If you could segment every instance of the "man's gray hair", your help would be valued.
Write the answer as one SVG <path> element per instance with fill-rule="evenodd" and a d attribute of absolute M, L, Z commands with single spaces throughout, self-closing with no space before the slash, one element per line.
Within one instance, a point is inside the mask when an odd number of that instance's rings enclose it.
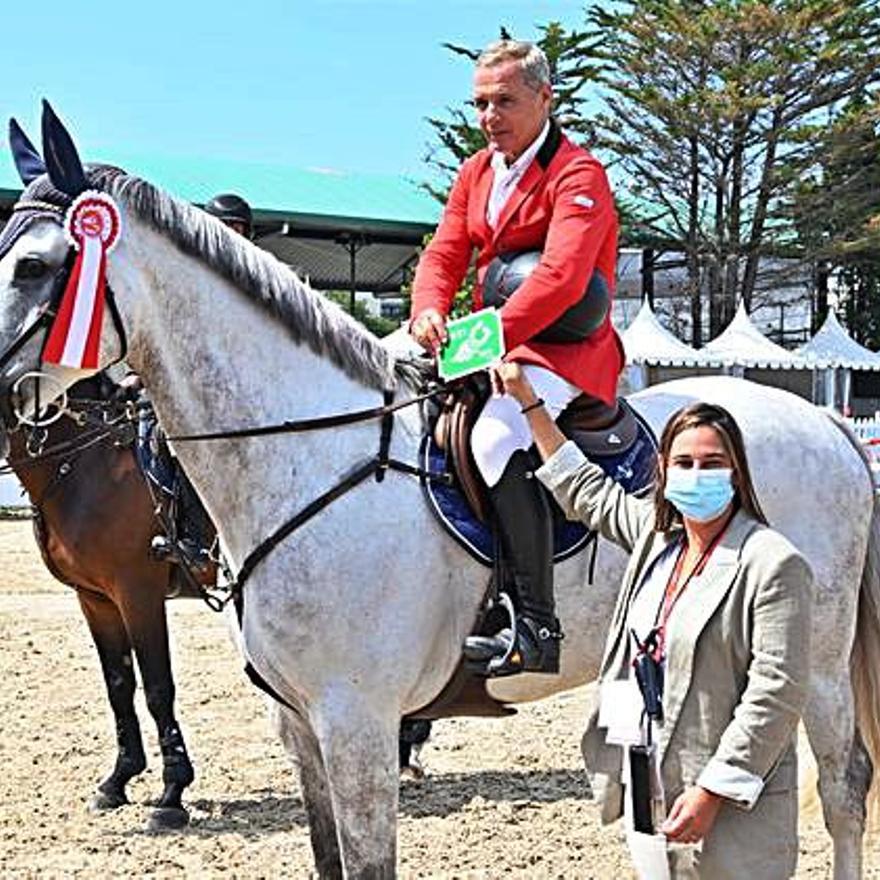
<path fill-rule="evenodd" d="M 546 55 L 538 46 L 530 42 L 510 39 L 504 39 L 492 43 L 483 50 L 476 62 L 477 67 L 492 67 L 512 61 L 520 62 L 524 81 L 528 86 L 536 90 L 545 85 L 551 85 L 550 68 Z"/>

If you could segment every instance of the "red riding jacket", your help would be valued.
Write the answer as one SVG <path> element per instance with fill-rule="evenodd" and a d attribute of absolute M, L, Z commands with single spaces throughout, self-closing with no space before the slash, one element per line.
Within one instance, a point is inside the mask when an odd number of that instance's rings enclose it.
<path fill-rule="evenodd" d="M 464 163 L 454 184 L 437 232 L 421 257 L 413 284 L 412 317 L 431 307 L 447 314 L 470 264 L 472 253 L 477 248 L 477 287 L 472 308 L 482 308 L 482 283 L 489 264 L 498 253 L 541 250 L 541 262 L 501 309 L 508 359 L 544 366 L 591 394 L 611 404 L 616 396 L 617 380 L 624 363 L 623 348 L 608 316 L 598 329 L 581 342 L 552 344 L 529 341 L 582 297 L 595 268 L 601 271 L 613 294 L 616 272 L 618 222 L 611 192 L 603 166 L 582 148 L 570 142 L 553 122 L 546 140 L 504 206 L 494 230 L 486 223 L 487 204 L 493 181 L 490 150 L 482 150 Z"/>

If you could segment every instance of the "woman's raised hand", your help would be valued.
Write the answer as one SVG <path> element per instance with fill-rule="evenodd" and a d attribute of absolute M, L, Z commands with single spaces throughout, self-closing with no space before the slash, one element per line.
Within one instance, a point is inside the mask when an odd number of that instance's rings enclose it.
<path fill-rule="evenodd" d="M 492 382 L 493 392 L 498 395 L 508 394 L 518 401 L 523 408 L 537 401 L 537 395 L 524 373 L 520 364 L 516 363 L 502 363 L 490 371 Z"/>

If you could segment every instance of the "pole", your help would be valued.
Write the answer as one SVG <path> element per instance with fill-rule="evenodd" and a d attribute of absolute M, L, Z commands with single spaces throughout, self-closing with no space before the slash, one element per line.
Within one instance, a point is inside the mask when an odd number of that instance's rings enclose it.
<path fill-rule="evenodd" d="M 655 253 L 653 248 L 646 247 L 642 249 L 642 301 L 647 300 L 652 311 L 654 307 L 654 295 L 655 291 L 654 282 L 654 275 Z"/>
<path fill-rule="evenodd" d="M 356 264 L 357 244 L 353 235 L 349 237 L 348 243 L 350 263 L 350 306 L 349 311 L 352 316 L 354 316 L 356 294 Z"/>

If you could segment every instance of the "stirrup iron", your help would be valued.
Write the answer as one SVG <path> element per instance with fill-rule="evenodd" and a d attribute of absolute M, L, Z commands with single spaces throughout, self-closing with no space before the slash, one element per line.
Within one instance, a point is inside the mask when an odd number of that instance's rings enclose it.
<path fill-rule="evenodd" d="M 498 600 L 508 616 L 512 637 L 509 647 L 503 656 L 492 658 L 486 666 L 486 674 L 490 677 L 499 677 L 519 672 L 522 664 L 519 652 L 519 637 L 517 617 L 515 609 L 508 593 L 500 591 Z"/>
<path fill-rule="evenodd" d="M 500 656 L 494 655 L 485 659 L 466 657 L 465 662 L 469 670 L 475 675 L 482 677 L 498 677 L 515 674 L 520 671 L 521 663 L 518 650 L 518 627 L 516 614 L 512 601 L 507 593 L 500 592 L 494 604 L 502 608 L 507 618 L 507 626 L 512 634 L 511 640 L 504 654 Z M 488 637 L 484 637 L 489 642 L 493 637 Z"/>

